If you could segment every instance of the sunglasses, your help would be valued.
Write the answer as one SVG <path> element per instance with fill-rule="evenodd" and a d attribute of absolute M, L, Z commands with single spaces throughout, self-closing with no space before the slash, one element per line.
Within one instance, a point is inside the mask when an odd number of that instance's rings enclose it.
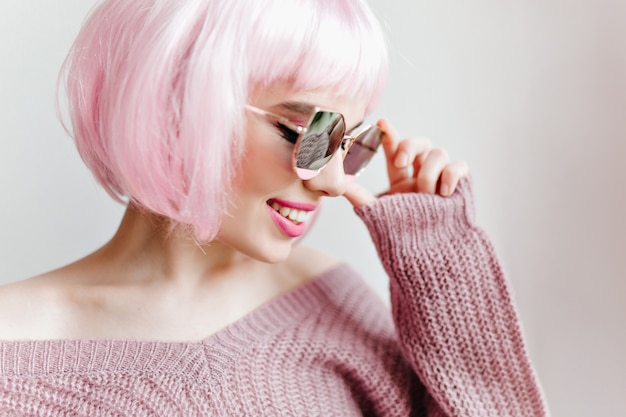
<path fill-rule="evenodd" d="M 344 153 L 343 165 L 345 174 L 349 176 L 356 176 L 360 174 L 375 154 L 383 139 L 383 133 L 377 126 L 369 125 L 359 129 L 359 134 L 347 135 L 344 116 L 338 113 L 315 108 L 307 123 L 303 126 L 299 126 L 286 118 L 247 104 L 246 109 L 256 114 L 269 118 L 278 129 L 286 140 L 294 144 L 293 166 L 299 178 L 306 180 L 311 179 L 318 175 L 340 148 Z"/>

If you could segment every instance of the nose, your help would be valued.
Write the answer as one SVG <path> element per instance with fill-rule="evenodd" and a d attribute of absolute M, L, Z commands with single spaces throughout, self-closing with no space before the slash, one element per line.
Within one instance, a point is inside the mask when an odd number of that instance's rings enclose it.
<path fill-rule="evenodd" d="M 326 196 L 334 197 L 342 195 L 345 193 L 347 184 L 346 176 L 344 172 L 342 152 L 340 151 L 335 153 L 327 164 L 318 175 L 311 179 L 304 181 L 306 187 L 311 190 L 319 192 Z"/>

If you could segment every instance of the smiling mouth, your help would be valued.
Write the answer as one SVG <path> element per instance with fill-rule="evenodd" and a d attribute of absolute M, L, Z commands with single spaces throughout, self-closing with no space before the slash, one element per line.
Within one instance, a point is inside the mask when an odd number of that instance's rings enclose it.
<path fill-rule="evenodd" d="M 268 200 L 267 204 L 278 213 L 283 217 L 289 220 L 297 225 L 306 222 L 309 218 L 312 211 L 306 211 L 288 207 L 284 206 L 273 200 Z"/>

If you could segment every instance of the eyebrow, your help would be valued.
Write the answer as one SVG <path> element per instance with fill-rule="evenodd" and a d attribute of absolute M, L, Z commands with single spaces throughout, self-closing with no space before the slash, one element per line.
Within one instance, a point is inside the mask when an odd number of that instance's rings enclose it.
<path fill-rule="evenodd" d="M 312 104 L 304 102 L 291 101 L 289 102 L 284 102 L 277 105 L 275 109 L 286 111 L 292 113 L 298 114 L 299 115 L 308 116 L 312 114 L 316 107 Z"/>
<path fill-rule="evenodd" d="M 279 103 L 275 108 L 275 109 L 289 112 L 304 116 L 310 116 L 318 106 L 306 102 L 294 101 Z M 352 131 L 360 126 L 364 123 L 363 119 L 354 126 L 350 128 L 346 128 L 347 133 Z"/>

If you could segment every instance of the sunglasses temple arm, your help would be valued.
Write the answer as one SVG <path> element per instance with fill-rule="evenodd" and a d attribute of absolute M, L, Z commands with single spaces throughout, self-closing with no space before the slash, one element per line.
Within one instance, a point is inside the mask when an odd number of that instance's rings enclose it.
<path fill-rule="evenodd" d="M 299 134 L 305 130 L 303 127 L 296 125 L 288 119 L 281 116 L 261 109 L 251 105 L 244 106 L 249 110 L 258 115 L 271 118 L 280 123 L 293 130 Z"/>

